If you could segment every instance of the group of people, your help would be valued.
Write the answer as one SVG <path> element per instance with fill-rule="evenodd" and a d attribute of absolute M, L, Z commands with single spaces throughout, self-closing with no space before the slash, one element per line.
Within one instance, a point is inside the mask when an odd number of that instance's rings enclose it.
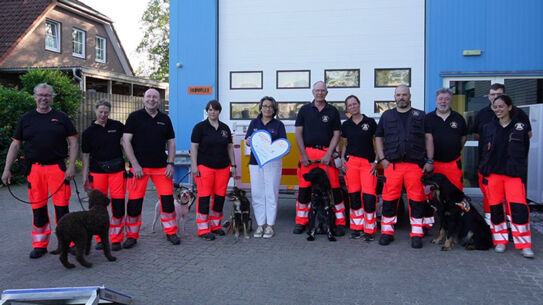
<path fill-rule="evenodd" d="M 295 120 L 295 138 L 300 154 L 298 170 L 299 188 L 296 203 L 294 234 L 302 234 L 308 222 L 311 202 L 311 183 L 302 177 L 316 166 L 324 169 L 330 180 L 335 218 L 334 235 L 343 237 L 347 229 L 343 193 L 340 187 L 339 174 L 343 169 L 350 205 L 350 237 L 373 241 L 377 232 L 377 201 L 376 192 L 378 166 L 382 167 L 384 174 L 380 245 L 386 246 L 393 242 L 402 187 L 406 189 L 409 207 L 411 247 L 423 248 L 422 236 L 434 225 L 433 212 L 427 208 L 427 198 L 421 180 L 422 175 L 434 172 L 443 174 L 459 189 L 463 190 L 461 154 L 468 132 L 465 119 L 451 108 L 453 92 L 445 87 L 436 91 L 436 109 L 428 114 L 412 107 L 409 86 L 398 86 L 394 92 L 396 107 L 383 113 L 378 124 L 360 111 L 360 100 L 353 94 L 344 99 L 349 118 L 341 124 L 339 111 L 325 100 L 328 93 L 325 83 L 319 80 L 312 87 L 313 101 L 301 107 Z M 179 244 L 172 191 L 175 153 L 175 136 L 170 118 L 158 109 L 160 98 L 158 91 L 149 88 L 144 94 L 144 108 L 130 114 L 125 125 L 108 117 L 112 107 L 106 100 L 96 104 L 96 120 L 82 133 L 83 181 L 86 188 L 96 188 L 112 198 L 110 236 L 113 251 L 136 246 L 139 235 L 142 208 L 147 182 L 150 177 L 157 189 L 161 204 L 161 219 L 167 239 L 174 245 Z M 479 184 L 484 197 L 484 212 L 492 232 L 496 252 L 504 252 L 508 241 L 508 219 L 515 247 L 526 257 L 532 257 L 529 211 L 525 194 L 527 163 L 531 127 L 527 115 L 514 106 L 503 85 L 494 83 L 489 90 L 489 105 L 480 111 L 475 118 L 474 135 L 479 141 Z M 21 144 L 25 142 L 25 162 L 27 166 L 28 191 L 34 217 L 32 233 L 33 249 L 29 257 L 38 258 L 45 254 L 51 232 L 47 209 L 47 195 L 51 192 L 57 220 L 67 213 L 70 194 L 69 180 L 73 179 L 78 148 L 76 131 L 68 116 L 50 106 L 55 94 L 52 86 L 42 83 L 33 88 L 37 109 L 22 116 L 15 130 L 1 180 L 9 185 L 11 177 L 10 170 Z M 204 107 L 208 117 L 194 126 L 191 137 L 191 170 L 198 189 L 196 220 L 198 237 L 210 241 L 225 234 L 221 224 L 228 182 L 236 168 L 231 129 L 218 118 L 223 107 L 213 99 Z M 270 238 L 274 236 L 282 162 L 280 158 L 260 166 L 252 152 L 249 163 L 252 203 L 257 225 L 254 238 Z M 273 140 L 286 137 L 285 125 L 276 118 L 279 106 L 273 97 L 265 96 L 259 102 L 259 116 L 251 121 L 244 142 L 250 147 L 251 136 L 255 131 L 266 130 Z M 126 173 L 123 150 L 130 162 L 130 170 Z M 335 166 L 335 158 L 340 158 L 341 167 Z M 125 191 L 128 190 L 128 200 L 125 205 Z M 64 160 L 69 157 L 67 168 Z"/>

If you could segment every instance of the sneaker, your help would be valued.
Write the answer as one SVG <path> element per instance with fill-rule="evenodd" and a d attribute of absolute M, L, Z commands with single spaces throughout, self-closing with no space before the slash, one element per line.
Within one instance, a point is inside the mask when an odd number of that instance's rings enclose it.
<path fill-rule="evenodd" d="M 382 234 L 379 240 L 379 245 L 385 246 L 389 245 L 393 240 L 394 242 L 394 237 L 392 235 L 386 234 Z"/>
<path fill-rule="evenodd" d="M 125 242 L 122 245 L 123 248 L 128 249 L 132 248 L 137 244 L 137 240 L 134 238 L 127 238 Z"/>
<path fill-rule="evenodd" d="M 352 239 L 360 239 L 362 236 L 363 235 L 361 230 L 353 230 L 350 237 Z"/>
<path fill-rule="evenodd" d="M 411 247 L 417 249 L 419 249 L 423 247 L 422 238 L 419 236 L 413 236 L 411 239 Z"/>
<path fill-rule="evenodd" d="M 346 230 L 345 226 L 341 225 L 339 225 L 334 228 L 333 233 L 334 236 L 344 236 L 346 231 Z"/>
<path fill-rule="evenodd" d="M 270 238 L 274 236 L 274 231 L 272 227 L 271 226 L 267 226 L 269 227 L 266 227 L 265 232 L 264 230 L 263 238 L 267 238 L 266 239 Z"/>
<path fill-rule="evenodd" d="M 504 244 L 499 244 L 495 246 L 495 252 L 500 253 L 501 253 L 505 252 L 506 248 L 506 245 Z"/>
<path fill-rule="evenodd" d="M 47 253 L 47 249 L 45 248 L 41 248 L 37 247 L 39 248 L 34 248 L 30 253 L 29 257 L 32 259 L 40 258 L 41 257 Z"/>
<path fill-rule="evenodd" d="M 116 243 L 112 243 L 111 248 L 112 251 L 119 251 L 123 248 L 122 247 L 120 242 L 114 242 Z"/>
<path fill-rule="evenodd" d="M 102 242 L 98 242 L 95 247 L 96 250 L 103 250 L 103 246 L 104 247 Z"/>
<path fill-rule="evenodd" d="M 530 248 L 523 248 L 521 251 L 522 255 L 526 258 L 534 258 L 535 255 L 532 249 Z"/>
<path fill-rule="evenodd" d="M 211 233 L 208 233 L 198 236 L 202 239 L 206 241 L 211 241 L 215 240 L 215 235 Z"/>
<path fill-rule="evenodd" d="M 302 234 L 305 229 L 305 226 L 300 224 L 296 224 L 293 230 L 293 234 Z"/>
<path fill-rule="evenodd" d="M 179 245 L 181 242 L 180 238 L 175 234 L 168 234 L 167 237 L 168 241 L 169 241 L 174 245 Z"/>
<path fill-rule="evenodd" d="M 254 238 L 261 238 L 263 235 L 264 234 L 264 230 L 262 226 L 258 226 L 255 232 L 254 233 Z"/>
<path fill-rule="evenodd" d="M 220 229 L 216 229 L 218 230 L 213 230 L 212 233 L 216 235 L 223 236 L 225 236 L 226 232 L 225 234 L 224 230 Z"/>
<path fill-rule="evenodd" d="M 369 241 L 373 241 L 374 240 L 374 236 L 373 234 L 365 233 L 364 232 L 363 237 L 364 241 L 369 242 Z"/>

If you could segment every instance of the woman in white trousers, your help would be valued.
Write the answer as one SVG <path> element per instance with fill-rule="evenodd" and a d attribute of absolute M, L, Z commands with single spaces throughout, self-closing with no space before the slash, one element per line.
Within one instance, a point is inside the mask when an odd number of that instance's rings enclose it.
<path fill-rule="evenodd" d="M 258 226 L 254 234 L 254 238 L 271 238 L 275 234 L 274 229 L 277 211 L 278 195 L 282 169 L 282 159 L 277 159 L 269 162 L 260 167 L 253 153 L 251 153 L 249 165 L 250 172 L 252 204 L 255 217 Z M 261 99 L 259 106 L 260 113 L 257 118 L 252 120 L 247 131 L 245 139 L 247 145 L 250 146 L 251 135 L 256 131 L 261 130 L 265 130 L 270 133 L 272 142 L 280 138 L 286 138 L 286 133 L 284 125 L 282 122 L 274 118 L 278 111 L 278 107 L 274 98 L 266 96 Z"/>

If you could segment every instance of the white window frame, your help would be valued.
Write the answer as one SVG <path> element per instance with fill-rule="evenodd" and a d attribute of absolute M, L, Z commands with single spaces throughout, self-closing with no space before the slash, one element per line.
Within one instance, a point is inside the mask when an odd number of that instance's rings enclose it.
<path fill-rule="evenodd" d="M 51 20 L 47 19 L 46 21 L 45 30 L 45 49 L 48 50 L 61 53 L 61 24 L 58 22 Z M 48 25 L 53 25 L 54 27 L 50 36 L 48 33 Z M 48 40 L 52 40 L 56 45 L 57 46 L 52 46 L 48 45 Z"/>
<path fill-rule="evenodd" d="M 72 32 L 72 55 L 76 57 L 83 58 L 85 58 L 86 54 L 86 32 L 82 30 L 73 27 Z M 81 53 L 77 53 L 75 49 L 76 43 L 80 43 L 81 45 Z M 82 40 L 80 41 L 76 41 L 76 33 L 81 33 L 81 36 Z"/>
<path fill-rule="evenodd" d="M 97 35 L 95 41 L 95 61 L 98 62 L 102 63 L 106 63 L 107 53 L 107 41 L 105 37 L 102 37 Z M 103 49 L 100 49 L 99 46 L 98 41 L 102 41 L 103 43 Z M 102 51 L 103 51 L 103 58 L 99 58 L 99 52 Z"/>

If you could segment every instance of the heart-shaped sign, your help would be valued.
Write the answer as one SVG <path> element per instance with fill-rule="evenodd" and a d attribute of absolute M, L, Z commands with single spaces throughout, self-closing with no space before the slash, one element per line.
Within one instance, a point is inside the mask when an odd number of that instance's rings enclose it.
<path fill-rule="evenodd" d="M 290 150 L 290 144 L 286 138 L 280 138 L 272 142 L 271 139 L 271 135 L 268 131 L 264 130 L 258 130 L 252 134 L 251 139 L 251 149 L 258 163 L 259 167 L 263 167 L 267 163 L 274 160 L 282 157 L 287 154 Z"/>

